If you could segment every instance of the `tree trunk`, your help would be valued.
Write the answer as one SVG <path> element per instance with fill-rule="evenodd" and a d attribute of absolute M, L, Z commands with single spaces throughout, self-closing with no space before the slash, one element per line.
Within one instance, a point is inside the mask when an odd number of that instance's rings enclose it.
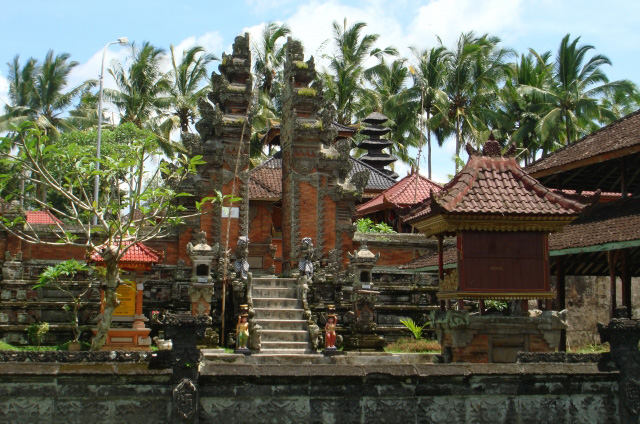
<path fill-rule="evenodd" d="M 431 141 L 431 136 L 429 126 L 430 113 L 427 110 L 427 123 L 426 127 L 427 133 L 427 145 L 428 153 L 427 151 L 428 159 L 428 177 L 431 181 L 432 175 L 432 165 L 431 160 L 432 156 Z"/>
<path fill-rule="evenodd" d="M 119 270 L 116 256 L 109 258 L 105 258 L 106 270 L 105 279 L 105 283 L 103 287 L 104 295 L 104 310 L 97 326 L 97 333 L 92 342 L 91 351 L 99 351 L 104 346 L 111 323 L 114 311 L 119 303 L 117 299 L 116 290 L 119 283 Z"/>
<path fill-rule="evenodd" d="M 455 173 L 457 174 L 459 169 L 458 160 L 459 159 L 461 144 L 460 146 L 461 140 L 461 133 L 460 120 L 459 116 L 457 117 L 456 118 L 456 148 L 455 169 Z"/>

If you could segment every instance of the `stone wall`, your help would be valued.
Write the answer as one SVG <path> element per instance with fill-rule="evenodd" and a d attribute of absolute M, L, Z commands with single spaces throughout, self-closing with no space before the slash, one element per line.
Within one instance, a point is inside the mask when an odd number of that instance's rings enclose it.
<path fill-rule="evenodd" d="M 419 423 L 578 423 L 597 422 L 618 423 L 618 373 L 601 371 L 595 363 L 576 364 L 442 365 L 425 364 L 421 365 L 242 365 L 205 363 L 200 377 L 199 423 L 227 422 L 240 423 L 348 423 L 352 422 Z M 70 363 L 64 364 L 2 363 L 0 377 L 0 414 L 3 422 L 17 422 L 102 424 L 132 422 L 139 424 L 170 422 L 172 391 L 170 369 L 151 370 L 146 363 Z"/>
<path fill-rule="evenodd" d="M 597 330 L 597 322 L 608 323 L 610 318 L 610 288 L 609 277 L 566 276 L 566 299 L 568 328 L 567 333 L 567 347 L 580 347 L 588 345 L 599 344 L 600 340 Z M 640 318 L 640 278 L 632 278 L 632 304 L 634 308 L 633 318 Z M 619 277 L 617 283 L 617 290 L 618 304 L 620 307 L 622 289 Z M 552 277 L 552 283 L 555 288 L 555 277 Z"/>

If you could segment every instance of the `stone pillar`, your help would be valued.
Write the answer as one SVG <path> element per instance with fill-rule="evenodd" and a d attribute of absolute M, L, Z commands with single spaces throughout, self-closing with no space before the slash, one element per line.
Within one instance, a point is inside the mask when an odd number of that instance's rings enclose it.
<path fill-rule="evenodd" d="M 640 354 L 638 347 L 640 340 L 640 320 L 629 319 L 627 311 L 625 307 L 616 309 L 616 318 L 611 319 L 608 325 L 598 324 L 598 328 L 602 343 L 609 342 L 612 359 L 620 370 L 619 395 L 619 411 L 620 423 L 624 424 L 631 423 L 638 423 L 640 419 Z"/>
<path fill-rule="evenodd" d="M 189 242 L 187 246 L 187 252 L 192 262 L 193 267 L 191 280 L 189 288 L 189 292 L 191 303 L 191 313 L 193 316 L 200 315 L 209 315 L 211 311 L 211 299 L 214 292 L 214 285 L 212 275 L 212 268 L 218 254 L 219 246 L 217 243 L 212 247 L 207 244 L 206 237 L 206 232 L 202 231 L 195 236 L 195 244 Z"/>
<path fill-rule="evenodd" d="M 172 399 L 171 422 L 175 424 L 194 424 L 199 422 L 198 406 L 199 402 L 199 389 L 198 385 L 199 365 L 202 359 L 202 355 L 196 344 L 204 335 L 207 328 L 211 326 L 211 318 L 207 316 L 198 316 L 167 314 L 165 318 L 165 338 L 172 340 L 173 346 L 171 353 L 171 363 L 173 371 L 172 380 L 174 386 Z"/>
<path fill-rule="evenodd" d="M 315 243 L 316 258 L 320 260 L 336 249 L 343 253 L 345 242 L 350 249 L 353 234 L 351 220 L 355 207 L 355 201 L 360 197 L 369 177 L 369 172 L 365 171 L 349 176 L 352 166 L 349 158 L 350 140 L 335 141 L 338 133 L 333 124 L 333 109 L 324 99 L 322 82 L 318 80 L 313 57 L 305 61 L 301 42 L 288 38 L 284 69 L 285 85 L 283 89 L 281 137 L 282 161 L 282 220 L 283 236 L 282 240 L 283 274 L 290 276 L 295 258 L 299 255 L 297 248 L 303 237 L 311 237 Z"/>
<path fill-rule="evenodd" d="M 199 148 L 206 164 L 198 168 L 199 181 L 203 182 L 197 195 L 201 197 L 218 191 L 225 196 L 230 195 L 241 199 L 231 203 L 227 200 L 223 205 L 214 204 L 212 213 L 201 217 L 201 229 L 212 234 L 213 245 L 217 243 L 225 249 L 234 249 L 236 240 L 240 237 L 248 235 L 249 219 L 248 173 L 249 167 L 249 142 L 251 135 L 251 123 L 247 116 L 252 96 L 251 57 L 249 37 L 248 33 L 235 38 L 232 55 L 223 54 L 218 73 L 212 73 L 212 90 L 208 96 L 209 101 L 201 100 L 198 104 L 202 118 L 196 125 L 201 140 Z"/>

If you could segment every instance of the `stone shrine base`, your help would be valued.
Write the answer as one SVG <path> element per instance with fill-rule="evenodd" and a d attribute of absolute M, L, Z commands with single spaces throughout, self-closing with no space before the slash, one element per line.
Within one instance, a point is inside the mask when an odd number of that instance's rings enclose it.
<path fill-rule="evenodd" d="M 435 324 L 438 341 L 442 347 L 442 352 L 445 362 L 496 363 L 516 363 L 517 352 L 553 352 L 559 347 L 561 331 L 567 329 L 566 318 L 566 311 L 561 312 L 547 311 L 536 317 L 527 317 L 488 315 L 483 316 L 471 315 L 467 312 L 450 310 L 444 316 L 436 317 Z"/>

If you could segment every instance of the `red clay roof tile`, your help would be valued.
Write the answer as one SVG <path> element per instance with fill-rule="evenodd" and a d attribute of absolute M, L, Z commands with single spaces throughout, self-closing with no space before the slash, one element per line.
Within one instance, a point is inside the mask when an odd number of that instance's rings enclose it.
<path fill-rule="evenodd" d="M 56 217 L 49 211 L 25 211 L 26 223 L 33 225 L 54 225 L 58 224 L 62 225 L 64 223 Z"/>
<path fill-rule="evenodd" d="M 415 205 L 422 202 L 430 197 L 432 192 L 436 193 L 441 190 L 441 186 L 418 173 L 414 172 L 401 180 L 374 198 L 356 208 L 356 215 L 361 216 L 390 207 L 402 208 Z"/>
<path fill-rule="evenodd" d="M 161 262 L 164 258 L 164 252 L 159 252 L 150 248 L 142 243 L 136 243 L 129 248 L 119 262 L 120 263 L 145 263 L 152 264 Z M 99 252 L 93 251 L 90 257 L 90 261 L 99 263 L 104 261 Z M 132 241 L 124 240 L 120 246 L 129 246 Z"/>

